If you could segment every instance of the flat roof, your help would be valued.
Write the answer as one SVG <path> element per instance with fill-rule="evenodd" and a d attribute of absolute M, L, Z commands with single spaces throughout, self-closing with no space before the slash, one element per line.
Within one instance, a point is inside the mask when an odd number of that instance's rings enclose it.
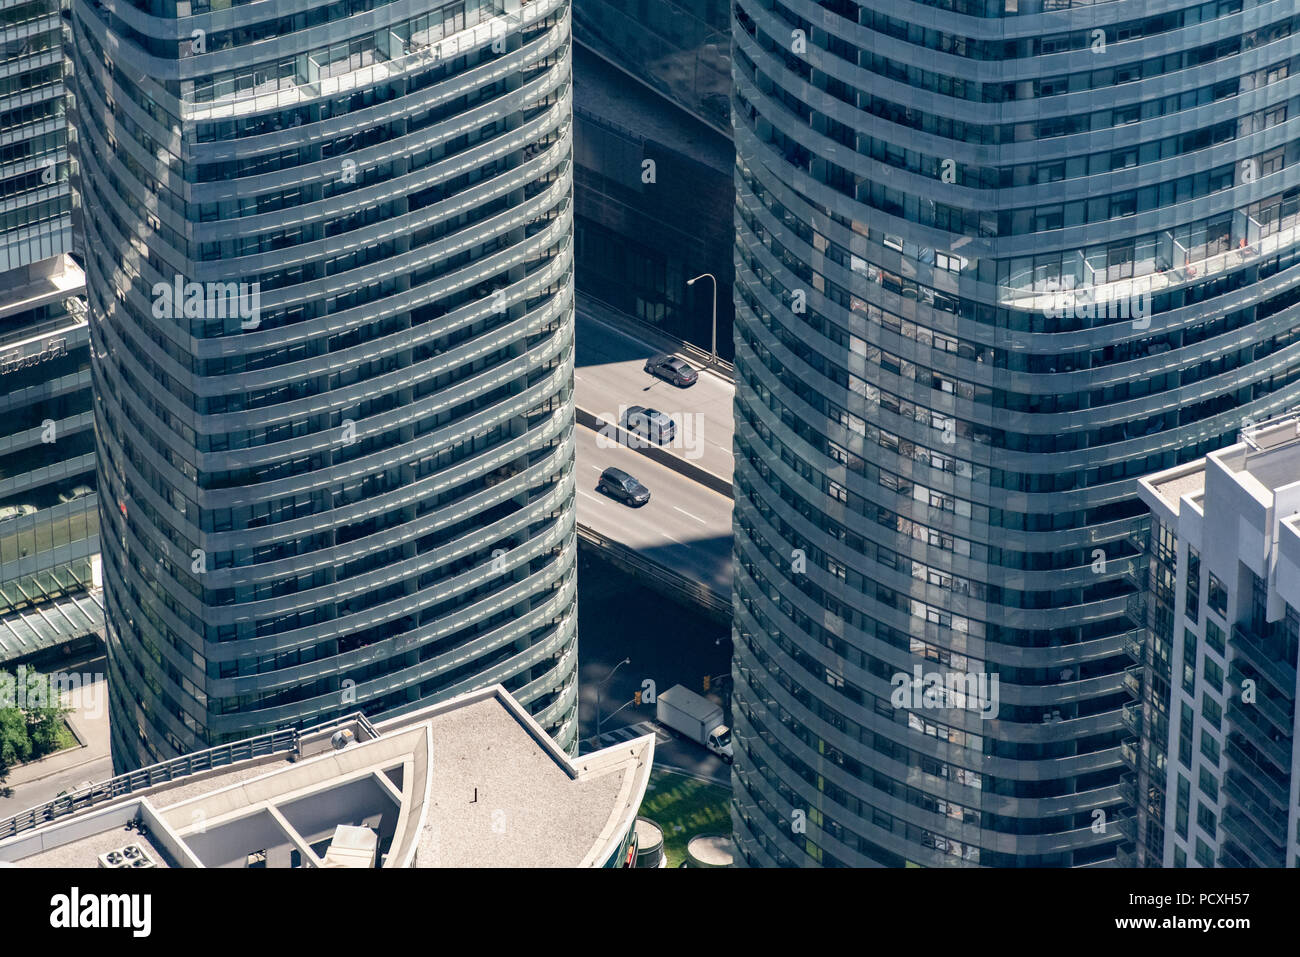
<path fill-rule="evenodd" d="M 387 867 L 555 867 L 600 866 L 615 852 L 633 825 L 649 780 L 656 738 L 650 734 L 572 760 L 500 685 L 373 725 L 355 717 L 299 733 L 291 750 L 269 751 L 212 768 L 214 749 L 134 773 L 142 785 L 121 796 L 129 775 L 98 786 L 114 797 L 22 830 L 0 844 L 0 861 L 27 866 L 96 866 L 98 856 L 137 840 L 137 832 L 124 830 L 123 815 L 145 818 L 160 866 L 179 860 L 182 866 L 226 866 L 261 853 L 271 866 L 295 853 L 301 866 L 324 866 L 330 843 L 341 828 L 372 828 Z M 340 732 L 352 736 L 341 749 L 331 743 Z M 1 834 L 12 824 L 0 821 Z"/>
<path fill-rule="evenodd" d="M 1205 469 L 1202 461 L 1200 468 L 1173 475 L 1164 480 L 1160 477 L 1169 473 L 1159 473 L 1150 479 L 1150 483 L 1158 495 L 1167 502 L 1174 512 L 1178 512 L 1182 497 L 1189 494 L 1195 497 L 1203 494 L 1205 486 Z"/>

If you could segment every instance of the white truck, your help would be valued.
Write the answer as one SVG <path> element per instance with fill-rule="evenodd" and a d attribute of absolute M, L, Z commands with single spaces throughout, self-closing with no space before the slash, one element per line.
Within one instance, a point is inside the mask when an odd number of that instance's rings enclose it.
<path fill-rule="evenodd" d="M 678 734 L 704 746 L 730 764 L 733 759 L 730 730 L 723 722 L 723 708 L 678 684 L 659 694 L 656 701 L 656 717 L 659 723 Z"/>

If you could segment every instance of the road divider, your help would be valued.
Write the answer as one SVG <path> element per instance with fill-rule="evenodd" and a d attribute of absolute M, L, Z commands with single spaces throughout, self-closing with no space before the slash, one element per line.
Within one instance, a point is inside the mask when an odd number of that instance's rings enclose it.
<path fill-rule="evenodd" d="M 658 446 L 630 433 L 615 422 L 575 406 L 575 417 L 578 424 L 613 440 L 624 446 L 645 456 L 655 462 L 681 474 L 693 481 L 729 498 L 733 497 L 732 481 L 723 478 L 674 453 L 669 449 Z"/>

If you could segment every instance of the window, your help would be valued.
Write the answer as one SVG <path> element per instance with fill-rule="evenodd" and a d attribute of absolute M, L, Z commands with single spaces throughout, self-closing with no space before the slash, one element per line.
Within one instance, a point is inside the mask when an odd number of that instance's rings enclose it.
<path fill-rule="evenodd" d="M 1183 677 L 1182 682 L 1184 690 L 1191 695 L 1195 695 L 1197 644 L 1196 634 L 1189 629 L 1185 629 L 1183 656 Z"/>
<path fill-rule="evenodd" d="M 1203 675 L 1208 687 L 1218 694 L 1223 694 L 1223 689 L 1224 673 L 1222 668 L 1208 656 L 1203 661 Z"/>
<path fill-rule="evenodd" d="M 1215 776 L 1206 768 L 1202 767 L 1199 772 L 1199 787 L 1202 793 L 1206 794 L 1217 805 L 1219 791 L 1218 782 Z"/>
<path fill-rule="evenodd" d="M 1190 801 L 1190 782 L 1179 774 L 1177 790 L 1175 828 L 1178 835 L 1186 840 L 1188 832 L 1188 821 Z"/>
<path fill-rule="evenodd" d="M 1202 729 L 1201 736 L 1201 753 L 1217 769 L 1219 763 L 1220 747 L 1216 739 L 1207 732 L 1206 730 Z"/>
<path fill-rule="evenodd" d="M 1185 613 L 1188 619 L 1194 623 L 1198 621 L 1199 612 L 1200 576 L 1200 557 L 1197 551 L 1189 546 L 1187 562 L 1187 574 L 1185 594 Z"/>
<path fill-rule="evenodd" d="M 1208 600 L 1209 606 L 1221 616 L 1227 618 L 1227 595 L 1223 583 L 1211 572 L 1209 577 Z"/>
<path fill-rule="evenodd" d="M 1221 730 L 1222 716 L 1222 709 L 1220 705 L 1208 696 L 1203 696 L 1202 703 L 1202 713 L 1206 720 L 1217 730 Z"/>
<path fill-rule="evenodd" d="M 1207 647 L 1211 648 L 1222 657 L 1225 655 L 1224 632 L 1214 622 L 1207 619 L 1205 635 Z"/>
<path fill-rule="evenodd" d="M 1189 704 L 1181 703 L 1181 712 L 1179 748 L 1179 760 L 1186 767 L 1190 769 L 1192 762 L 1194 715 L 1194 710 Z"/>
<path fill-rule="evenodd" d="M 1215 813 L 1203 802 L 1199 802 L 1197 820 L 1200 827 L 1213 838 L 1217 833 L 1217 818 Z"/>
<path fill-rule="evenodd" d="M 1181 847 L 1175 847 L 1173 858 L 1173 866 L 1177 868 L 1187 868 L 1187 858 L 1186 853 Z"/>
<path fill-rule="evenodd" d="M 1196 862 L 1202 867 L 1207 868 L 1213 867 L 1213 856 L 1212 849 L 1203 841 L 1197 838 Z"/>

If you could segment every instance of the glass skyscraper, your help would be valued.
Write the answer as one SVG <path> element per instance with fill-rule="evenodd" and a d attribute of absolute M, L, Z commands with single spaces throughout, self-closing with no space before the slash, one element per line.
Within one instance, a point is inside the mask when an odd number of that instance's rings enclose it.
<path fill-rule="evenodd" d="M 0 659 L 31 658 L 56 645 L 89 632 L 98 624 L 99 606 L 87 595 L 94 583 L 93 559 L 98 549 L 89 335 L 86 321 L 82 271 L 70 257 L 73 215 L 63 45 L 64 25 L 58 0 L 9 4 L 0 11 Z"/>
<path fill-rule="evenodd" d="M 735 831 L 744 858 L 753 865 L 1089 866 L 1160 861 L 1161 820 L 1136 821 L 1134 774 L 1144 757 L 1135 745 L 1134 696 L 1151 693 L 1133 660 L 1146 640 L 1144 604 L 1130 600 L 1145 577 L 1136 477 L 1190 461 L 1233 441 L 1244 421 L 1274 414 L 1300 399 L 1300 269 L 1296 249 L 1300 192 L 1295 5 L 1259 1 L 1070 3 L 1066 0 L 825 0 L 738 0 L 734 8 L 734 120 L 737 149 Z M 971 708 L 971 699 L 911 694 L 932 675 L 997 691 L 990 708 Z"/>
<path fill-rule="evenodd" d="M 571 107 L 568 0 L 482 0 L 276 4 L 162 0 L 104 7 L 92 0 L 74 0 L 72 28 L 94 367 L 114 761 L 120 770 L 280 727 L 356 712 L 386 716 L 499 681 L 570 751 L 577 736 L 572 412 Z"/>

